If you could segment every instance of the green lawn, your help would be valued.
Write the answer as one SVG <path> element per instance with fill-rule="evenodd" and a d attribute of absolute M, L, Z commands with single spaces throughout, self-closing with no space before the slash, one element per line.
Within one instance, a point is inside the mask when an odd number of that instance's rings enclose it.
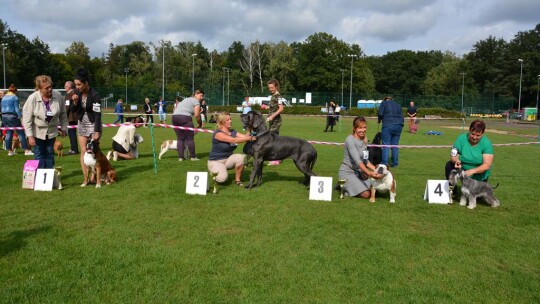
<path fill-rule="evenodd" d="M 196 135 L 198 162 L 178 162 L 176 151 L 170 151 L 158 162 L 156 174 L 153 167 L 150 129 L 139 128 L 145 140 L 141 147 L 141 159 L 112 163 L 118 173 L 118 183 L 100 188 L 80 188 L 82 176 L 77 156 L 56 157 L 57 165 L 64 165 L 64 191 L 38 192 L 21 189 L 22 166 L 28 157 L 20 154 L 10 158 L 4 150 L 0 154 L 2 172 L 0 215 L 0 303 L 362 303 L 540 303 L 540 212 L 539 185 L 540 146 L 532 145 L 495 147 L 494 172 L 489 182 L 501 185 L 494 191 L 502 206 L 494 210 L 481 202 L 474 211 L 455 205 L 431 205 L 422 200 L 427 179 L 444 179 L 444 164 L 449 157 L 449 148 L 405 148 L 400 151 L 400 166 L 393 171 L 398 182 L 396 204 L 388 204 L 388 196 L 379 197 L 376 204 L 353 198 L 339 199 L 336 191 L 332 202 L 308 201 L 308 190 L 298 183 L 303 178 L 290 159 L 276 167 L 265 167 L 262 186 L 249 191 L 228 182 L 217 195 L 197 196 L 185 194 L 186 171 L 205 171 L 211 135 L 206 133 Z M 285 117 L 281 133 L 311 140 L 341 143 L 350 132 L 352 118 L 343 119 L 341 131 L 324 133 L 325 117 Z M 461 131 L 461 121 L 423 121 L 416 136 L 404 131 L 400 145 L 450 145 Z M 537 141 L 539 126 L 489 120 L 487 136 L 496 144 Z M 318 175 L 336 177 L 343 155 L 342 145 L 316 145 L 319 155 L 314 169 Z M 155 128 L 156 150 L 163 139 L 175 139 L 173 129 Z M 106 127 L 102 141 L 105 151 L 109 146 L 115 129 Z M 371 139 L 377 130 L 376 121 L 370 119 L 368 132 Z M 442 131 L 442 136 L 423 135 L 428 130 Z M 243 174 L 246 181 L 251 170 L 249 166 Z M 239 129 L 239 117 L 233 116 L 234 124 Z M 107 116 L 105 122 L 112 122 L 115 116 Z M 65 148 L 69 139 L 63 138 Z"/>

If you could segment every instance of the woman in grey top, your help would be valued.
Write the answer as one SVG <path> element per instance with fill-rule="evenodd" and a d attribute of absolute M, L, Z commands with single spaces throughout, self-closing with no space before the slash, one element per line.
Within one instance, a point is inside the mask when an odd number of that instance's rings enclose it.
<path fill-rule="evenodd" d="M 194 128 L 192 117 L 195 116 L 198 123 L 197 128 L 201 128 L 202 124 L 200 113 L 201 108 L 200 103 L 204 97 L 204 91 L 199 89 L 195 91 L 194 95 L 181 101 L 175 109 L 172 116 L 172 122 L 174 126 L 178 126 L 190 128 Z M 199 161 L 195 154 L 194 131 L 174 128 L 174 130 L 177 136 L 177 150 L 180 162 L 184 160 L 184 146 L 187 145 L 189 152 L 191 161 Z"/>
<path fill-rule="evenodd" d="M 360 116 L 354 119 L 353 124 L 352 134 L 346 138 L 345 145 L 344 157 L 338 173 L 339 179 L 347 180 L 344 186 L 346 195 L 362 198 L 370 198 L 370 183 L 368 178 L 378 179 L 382 177 L 374 171 L 376 167 L 368 161 L 368 152 L 366 142 L 367 122 L 364 117 Z"/>

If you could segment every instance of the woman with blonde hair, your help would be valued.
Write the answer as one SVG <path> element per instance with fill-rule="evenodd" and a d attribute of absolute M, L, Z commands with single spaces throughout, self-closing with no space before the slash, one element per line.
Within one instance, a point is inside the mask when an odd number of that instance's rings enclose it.
<path fill-rule="evenodd" d="M 31 146 L 35 146 L 34 154 L 34 158 L 39 161 L 39 168 L 54 168 L 54 152 L 53 150 L 56 137 L 60 134 L 63 138 L 67 133 L 68 122 L 64 98 L 58 91 L 54 91 L 52 87 L 53 83 L 50 76 L 40 75 L 35 78 L 36 91 L 29 96 L 23 108 L 23 123 L 28 141 Z M 60 124 L 61 132 L 57 131 Z"/>
<path fill-rule="evenodd" d="M 217 172 L 216 182 L 223 183 L 227 181 L 228 175 L 227 170 L 235 168 L 235 184 L 242 187 L 241 176 L 244 169 L 244 162 L 245 158 L 244 154 L 233 154 L 234 150 L 237 148 L 237 144 L 246 142 L 256 140 L 256 137 L 245 134 L 239 133 L 235 130 L 231 128 L 232 122 L 230 114 L 226 112 L 224 112 L 218 115 L 216 129 L 213 134 L 212 139 L 212 146 L 209 154 L 208 167 L 209 172 Z"/>

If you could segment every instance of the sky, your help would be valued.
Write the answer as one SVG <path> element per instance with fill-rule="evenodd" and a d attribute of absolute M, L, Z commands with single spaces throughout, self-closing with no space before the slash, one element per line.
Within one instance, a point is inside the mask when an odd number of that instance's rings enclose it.
<path fill-rule="evenodd" d="M 293 0 L 232 0 L 119 0 L 48 0 L 8 0 L 0 8 L 0 17 L 12 30 L 24 35 L 30 40 L 37 37 L 49 45 L 51 52 L 62 53 L 75 41 L 81 41 L 89 48 L 91 57 L 98 57 L 107 53 L 110 44 L 122 45 L 137 41 L 157 43 L 161 40 L 170 41 L 174 44 L 184 41 L 199 41 L 209 50 L 226 51 L 235 40 L 247 45 L 252 42 L 302 42 L 311 35 L 321 32 L 327 33 L 349 44 L 358 44 L 367 56 L 381 56 L 397 50 L 427 51 L 431 50 L 450 51 L 460 56 L 471 51 L 475 43 L 491 36 L 509 41 L 519 32 L 533 30 L 540 21 L 540 0 Z"/>

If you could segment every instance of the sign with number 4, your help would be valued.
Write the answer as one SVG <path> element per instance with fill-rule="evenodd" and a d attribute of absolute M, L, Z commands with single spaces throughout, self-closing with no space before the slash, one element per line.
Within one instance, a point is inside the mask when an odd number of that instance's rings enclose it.
<path fill-rule="evenodd" d="M 208 184 L 208 173 L 206 172 L 187 172 L 186 187 L 186 193 L 189 194 L 196 194 L 205 195 L 207 194 Z"/>
<path fill-rule="evenodd" d="M 424 200 L 426 200 L 430 203 L 439 204 L 450 204 L 449 184 L 448 180 L 428 180 L 427 182 L 424 196 Z"/>
<path fill-rule="evenodd" d="M 310 180 L 309 200 L 315 200 L 332 201 L 332 188 L 333 190 L 332 181 L 332 177 L 328 177 L 312 176 Z"/>

